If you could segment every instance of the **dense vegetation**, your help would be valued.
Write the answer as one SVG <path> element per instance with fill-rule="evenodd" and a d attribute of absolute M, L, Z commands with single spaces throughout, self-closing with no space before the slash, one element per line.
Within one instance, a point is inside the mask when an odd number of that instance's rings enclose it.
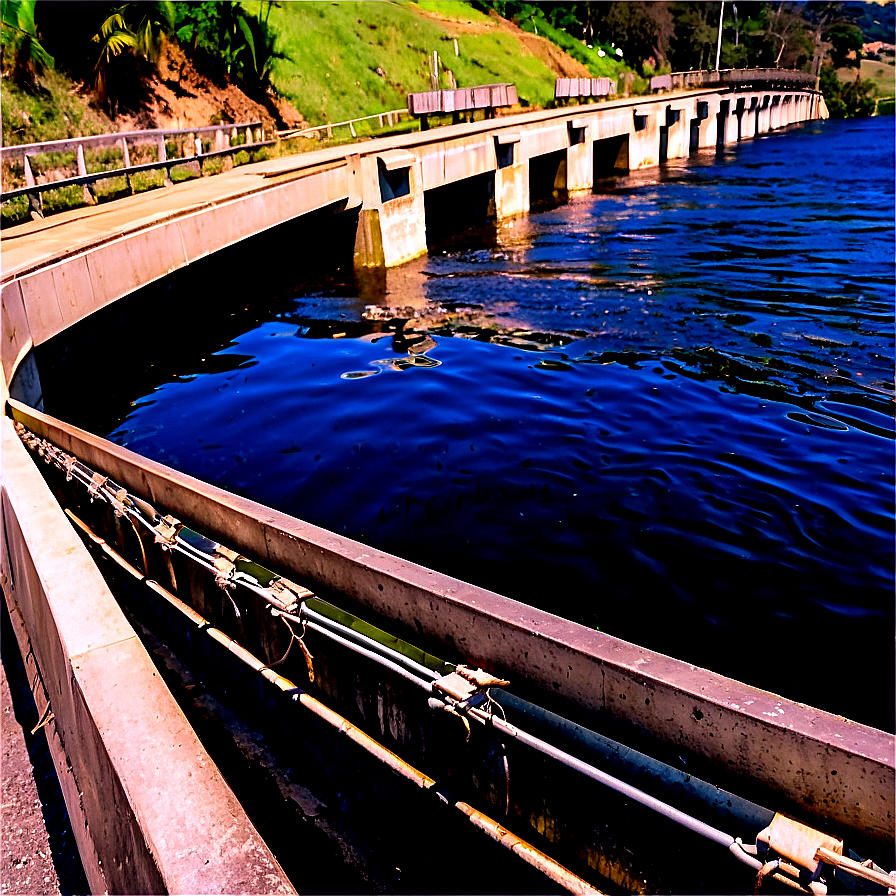
<path fill-rule="evenodd" d="M 220 83 L 233 82 L 251 96 L 261 97 L 275 90 L 287 98 L 314 124 L 342 120 L 404 106 L 406 93 L 431 87 L 430 55 L 436 50 L 439 62 L 435 75 L 441 86 L 511 81 L 526 104 L 544 106 L 552 100 L 553 73 L 543 60 L 525 51 L 509 32 L 488 28 L 489 17 L 499 15 L 559 46 L 596 76 L 632 71 L 645 76 L 657 72 L 719 67 L 778 66 L 816 72 L 833 115 L 864 115 L 874 108 L 873 85 L 863 78 L 840 81 L 825 66 L 858 65 L 864 39 L 892 34 L 894 4 L 816 2 L 794 3 L 747 0 L 724 5 L 720 59 L 716 60 L 720 2 L 524 2 L 520 0 L 364 3 L 232 2 L 228 0 L 46 3 L 35 0 L 2 0 L 3 140 L 8 143 L 109 130 L 109 117 L 139 109 L 163 41 L 177 41 L 198 69 Z M 62 79 L 82 85 L 92 100 L 88 111 Z"/>

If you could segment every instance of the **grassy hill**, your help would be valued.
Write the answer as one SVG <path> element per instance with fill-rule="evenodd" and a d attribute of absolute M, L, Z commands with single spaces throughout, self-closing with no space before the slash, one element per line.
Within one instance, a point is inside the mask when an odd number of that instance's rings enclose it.
<path fill-rule="evenodd" d="M 289 59 L 276 61 L 272 79 L 276 87 L 313 125 L 343 120 L 405 107 L 407 93 L 431 89 L 429 57 L 435 50 L 440 58 L 441 87 L 449 87 L 449 71 L 459 87 L 498 82 L 515 83 L 523 105 L 544 106 L 553 99 L 554 79 L 559 76 L 615 75 L 623 66 L 580 45 L 583 56 L 577 61 L 548 40 L 526 33 L 505 20 L 487 16 L 461 2 L 287 2 L 271 11 L 270 22 L 281 36 L 280 49 Z M 245 2 L 249 11 L 258 12 L 262 3 Z"/>

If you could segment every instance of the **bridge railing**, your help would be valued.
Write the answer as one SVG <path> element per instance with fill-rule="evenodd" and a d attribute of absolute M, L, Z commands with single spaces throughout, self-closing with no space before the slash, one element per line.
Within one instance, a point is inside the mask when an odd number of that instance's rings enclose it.
<path fill-rule="evenodd" d="M 276 143 L 274 139 L 266 139 L 261 121 L 181 129 L 156 129 L 101 135 L 3 147 L 0 151 L 3 182 L 2 203 L 24 196 L 29 198 L 30 211 L 43 216 L 43 194 L 49 191 L 79 185 L 84 188 L 84 201 L 90 205 L 98 201 L 94 186 L 98 181 L 114 178 L 124 178 L 128 194 L 134 192 L 133 176 L 142 172 L 165 170 L 165 186 L 172 184 L 171 171 L 175 166 L 196 163 L 202 176 L 206 160 L 214 158 L 226 158 L 238 152 L 258 149 Z M 92 151 L 100 165 L 114 165 L 90 172 L 87 167 L 85 151 Z M 10 171 L 21 163 L 22 170 L 15 178 Z M 9 186 L 9 180 L 22 180 L 24 186 Z M 150 157 L 147 161 L 132 163 L 132 151 L 136 159 Z"/>
<path fill-rule="evenodd" d="M 461 113 L 468 113 L 471 120 L 475 110 L 483 110 L 487 118 L 492 118 L 496 109 L 515 106 L 518 102 L 516 85 L 505 83 L 472 86 L 471 87 L 429 91 L 407 94 L 408 113 L 420 119 L 423 131 L 429 127 L 429 114 L 451 114 L 457 123 L 460 119 Z"/>
<path fill-rule="evenodd" d="M 360 123 L 376 120 L 379 127 L 390 127 L 398 123 L 401 117 L 410 114 L 407 109 L 396 109 L 343 121 L 330 123 L 323 125 L 311 127 L 278 131 L 276 136 L 282 140 L 300 137 L 308 137 L 325 132 L 328 138 L 332 138 L 334 129 L 347 126 L 353 139 L 358 136 L 354 126 Z"/>
<path fill-rule="evenodd" d="M 769 68 L 757 68 L 753 69 L 739 69 L 675 72 L 665 75 L 654 76 L 651 80 L 651 91 L 697 88 L 709 86 L 722 86 L 734 89 L 757 89 L 777 87 L 810 88 L 814 86 L 814 76 L 806 72 Z"/>
<path fill-rule="evenodd" d="M 614 79 L 607 77 L 597 78 L 557 78 L 555 82 L 555 100 L 593 97 L 598 98 L 610 96 L 616 94 L 616 83 Z"/>

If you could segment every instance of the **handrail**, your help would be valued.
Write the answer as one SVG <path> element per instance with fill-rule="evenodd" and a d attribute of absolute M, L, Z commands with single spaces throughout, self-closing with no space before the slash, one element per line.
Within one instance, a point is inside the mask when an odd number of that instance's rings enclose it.
<path fill-rule="evenodd" d="M 348 126 L 353 137 L 357 136 L 353 126 L 357 123 L 374 119 L 378 119 L 381 128 L 384 124 L 384 118 L 390 126 L 394 117 L 398 118 L 403 114 L 409 114 L 407 109 L 397 109 L 374 114 L 353 119 L 300 129 L 290 129 L 282 131 L 277 131 L 277 138 L 283 140 L 306 135 L 316 132 L 326 130 L 328 137 L 332 137 L 332 129 L 341 126 Z"/>
<path fill-rule="evenodd" d="M 91 148 L 117 145 L 123 140 L 135 143 L 156 142 L 160 138 L 203 134 L 218 131 L 228 131 L 233 132 L 250 128 L 254 131 L 263 126 L 261 121 L 246 122 L 177 129 L 154 129 L 63 139 L 38 143 L 10 145 L 0 148 L 0 161 L 6 162 L 25 156 L 33 156 L 46 153 L 77 151 L 78 147 Z"/>
<path fill-rule="evenodd" d="M 147 171 L 165 169 L 170 179 L 170 168 L 196 161 L 202 166 L 203 160 L 274 145 L 276 140 L 268 140 L 259 142 L 238 145 L 223 149 L 191 156 L 169 159 L 121 168 L 110 169 L 56 181 L 45 182 L 10 190 L 4 190 L 0 196 L 2 202 L 26 195 L 36 195 L 47 191 L 75 185 L 89 185 L 101 180 L 116 177 L 128 177 L 133 174 Z"/>
<path fill-rule="evenodd" d="M 670 80 L 671 89 L 715 85 L 735 87 L 741 85 L 752 85 L 763 82 L 774 84 L 789 84 L 806 87 L 814 85 L 814 76 L 806 72 L 785 69 L 767 68 L 745 69 L 707 70 L 675 72 L 653 78 L 652 82 L 661 78 Z"/>
<path fill-rule="evenodd" d="M 100 135 L 4 147 L 0 151 L 0 162 L 12 162 L 20 158 L 24 166 L 25 186 L 2 191 L 1 202 L 28 195 L 32 211 L 39 216 L 43 215 L 42 193 L 77 185 L 84 186 L 86 203 L 93 203 L 96 199 L 90 186 L 100 180 L 122 177 L 126 178 L 129 193 L 134 193 L 131 174 L 164 169 L 166 173 L 165 186 L 171 185 L 171 170 L 174 166 L 197 161 L 202 175 L 204 159 L 229 156 L 241 151 L 257 149 L 275 144 L 276 140 L 265 140 L 260 120 L 244 123 L 206 126 L 181 129 L 156 129 Z M 75 153 L 78 175 L 55 180 L 39 181 L 35 178 L 30 162 L 35 156 L 49 153 Z M 120 146 L 124 163 L 122 167 L 92 172 L 87 171 L 84 152 L 85 148 L 97 148 L 106 146 Z M 157 160 L 145 163 L 131 165 L 129 143 L 133 145 L 150 143 L 156 145 Z M 186 137 L 186 151 L 183 157 L 168 158 L 166 150 L 166 139 Z M 201 135 L 213 134 L 212 149 L 203 153 Z M 241 131 L 245 131 L 245 143 L 229 145 Z"/>

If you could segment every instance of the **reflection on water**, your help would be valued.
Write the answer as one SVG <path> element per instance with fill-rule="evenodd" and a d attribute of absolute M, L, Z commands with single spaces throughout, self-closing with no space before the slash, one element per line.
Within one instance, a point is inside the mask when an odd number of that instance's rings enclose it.
<path fill-rule="evenodd" d="M 162 371 L 152 392 L 135 395 L 112 439 L 188 472 L 351 537 L 663 652 L 843 715 L 893 730 L 893 136 L 885 119 L 839 122 L 747 143 L 720 155 L 704 154 L 601 186 L 594 195 L 502 226 L 457 237 L 411 265 L 358 279 L 335 276 L 271 307 L 236 336 L 189 368 Z"/>

